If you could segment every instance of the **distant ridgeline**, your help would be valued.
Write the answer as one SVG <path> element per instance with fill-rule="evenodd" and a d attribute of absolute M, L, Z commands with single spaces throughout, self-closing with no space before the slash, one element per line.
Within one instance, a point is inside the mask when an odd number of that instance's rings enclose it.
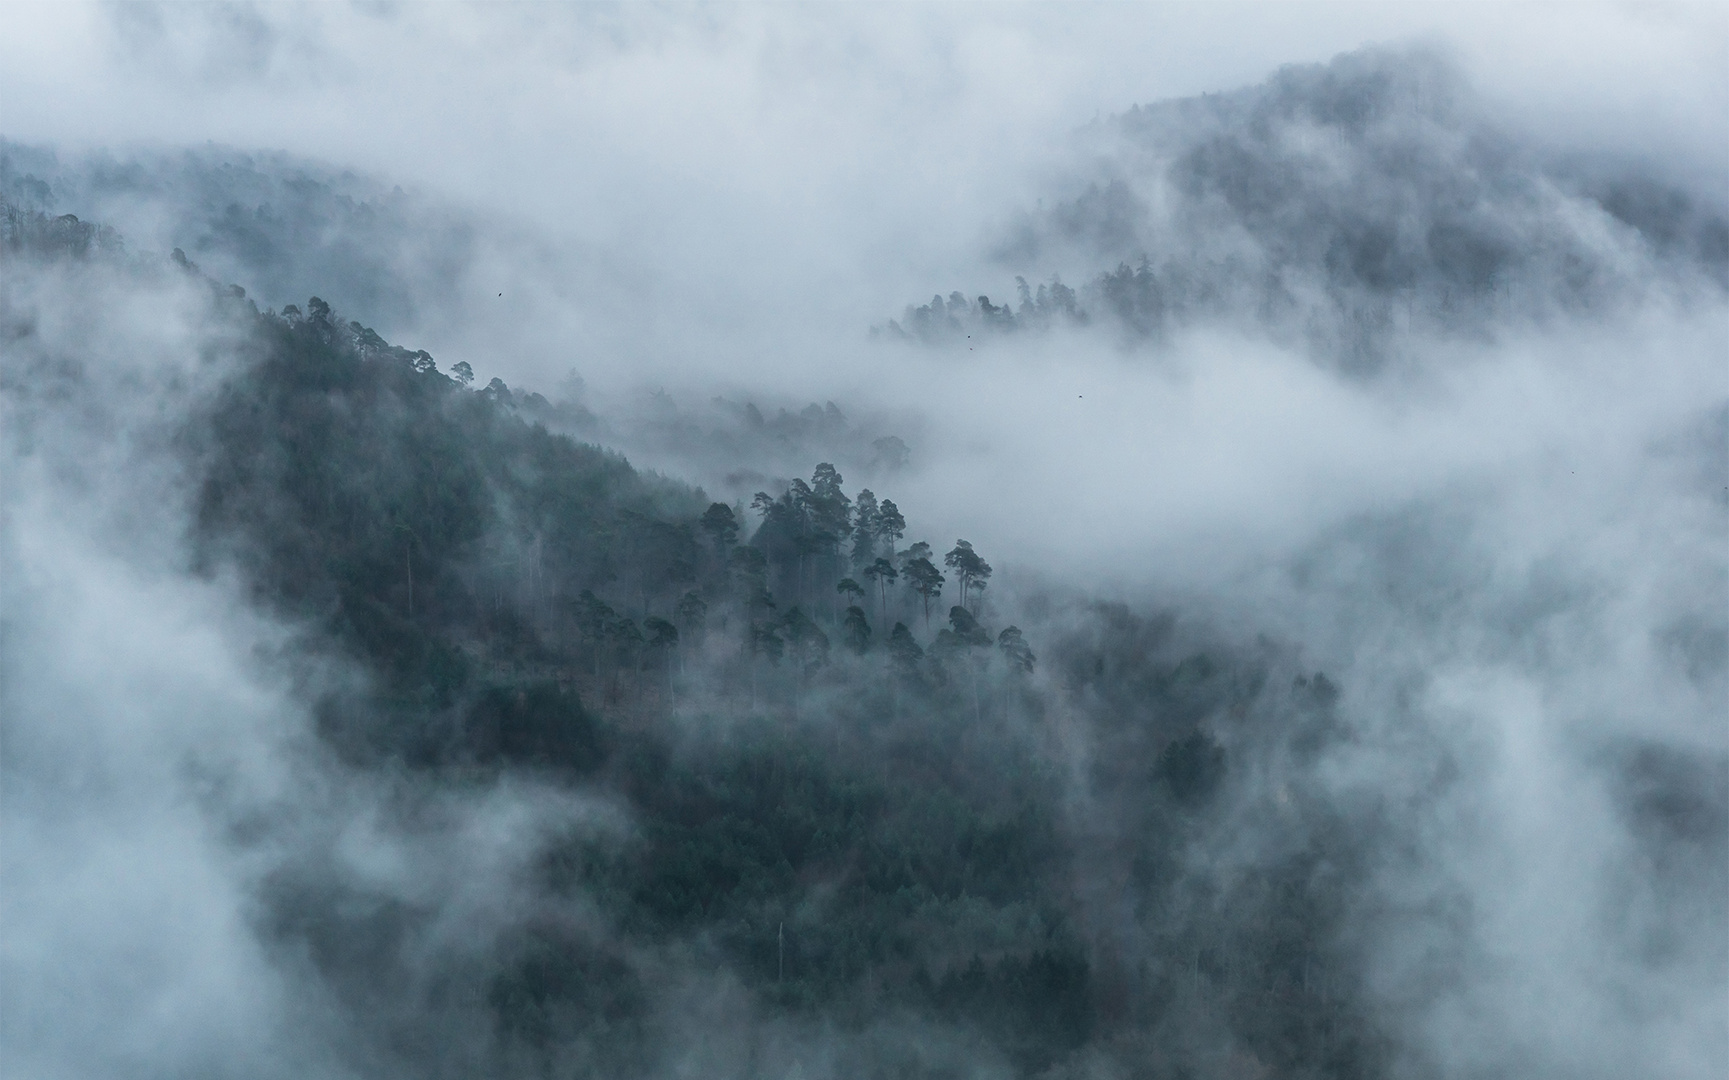
<path fill-rule="evenodd" d="M 1422 51 L 1357 51 L 1324 65 L 1288 66 L 1259 87 L 1135 108 L 1083 132 L 1087 159 L 1101 162 L 1076 195 L 1020 220 L 994 254 L 1002 264 L 1034 278 L 1054 267 L 1096 267 L 1077 290 L 1055 278 L 1035 287 L 1017 276 L 1017 297 L 1000 304 L 956 292 L 907 309 L 877 333 L 934 343 L 1100 321 L 1132 340 L 1155 340 L 1175 328 L 1208 323 L 1255 328 L 1307 346 L 1345 369 L 1371 369 L 1386 360 L 1400 334 L 1481 335 L 1499 324 L 1622 307 L 1664 287 L 1680 294 L 1729 290 L 1729 223 L 1724 208 L 1623 163 L 1545 157 L 1495 128 L 1446 60 Z"/>
<path fill-rule="evenodd" d="M 1334 712 L 1339 690 L 1276 646 L 1205 644 L 1161 617 L 1106 603 L 1030 606 L 1024 632 L 993 617 L 990 564 L 964 540 L 944 551 L 916 541 L 892 498 L 855 491 L 827 464 L 744 508 L 726 505 L 535 422 L 544 401 L 391 344 L 318 301 L 261 314 L 239 289 L 218 287 L 178 254 L 152 269 L 209 286 L 213 316 L 250 330 L 223 386 L 183 425 L 180 447 L 198 482 L 193 542 L 200 570 L 238 569 L 258 602 L 296 627 L 311 671 L 358 665 L 365 679 L 308 680 L 320 737 L 346 769 L 418 792 L 468 791 L 515 776 L 589 793 L 621 807 L 631 826 L 608 840 L 588 832 L 546 839 L 520 920 L 496 940 L 451 947 L 428 910 L 370 899 L 311 853 L 284 860 L 258 898 L 261 933 L 311 965 L 369 1060 L 432 1076 L 448 1060 L 484 1060 L 487 1075 L 660 1075 L 672 1036 L 694 1022 L 670 1003 L 693 987 L 742 987 L 755 1015 L 816 1024 L 841 1075 L 950 1076 L 995 1062 L 1008 1074 L 1064 1076 L 1100 1061 L 1173 1075 L 1226 1062 L 1250 1076 L 1384 1076 L 1389 1044 L 1362 1003 L 1345 928 L 1372 831 L 1385 846 L 1385 821 L 1356 821 L 1308 788 L 1308 766 L 1348 734 Z M 120 258 L 118 241 L 80 223 L 7 207 L 3 240 L 14 273 L 46 260 Z M 1258 845 L 1254 874 L 1235 873 L 1247 845 Z"/>
<path fill-rule="evenodd" d="M 325 297 L 342 297 L 338 305 L 366 311 L 380 325 L 406 325 L 457 302 L 464 267 L 475 256 L 475 228 L 437 204 L 361 175 L 278 153 L 249 153 L 217 146 L 151 151 L 134 150 L 118 158 L 103 152 L 67 156 L 0 137 L 0 196 L 20 209 L 51 214 L 69 209 L 106 221 L 124 213 L 156 230 L 162 247 L 179 246 L 216 277 L 244 282 L 261 302 L 280 305 L 307 295 L 302 282 L 314 282 Z"/>

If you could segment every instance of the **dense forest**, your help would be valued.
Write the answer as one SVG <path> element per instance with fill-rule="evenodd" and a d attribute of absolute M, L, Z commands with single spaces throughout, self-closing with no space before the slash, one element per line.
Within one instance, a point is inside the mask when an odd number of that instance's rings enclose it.
<path fill-rule="evenodd" d="M 298 629 L 295 655 L 352 668 L 355 677 L 308 682 L 320 742 L 353 774 L 387 777 L 416 799 L 525 778 L 606 801 L 629 825 L 545 837 L 525 912 L 475 956 L 424 957 L 434 912 L 355 892 L 310 856 L 281 865 L 260 890 L 258 924 L 274 948 L 306 955 L 368 1050 L 418 1074 L 645 1075 L 667 1067 L 677 991 L 692 981 L 741 986 L 762 1025 L 779 1016 L 824 1025 L 850 1075 L 943 1075 L 993 1061 L 1016 1075 L 1062 1075 L 1095 1059 L 1162 1068 L 1269 1069 L 1282 1076 L 1374 1076 L 1384 1043 L 1358 1002 L 1338 933 L 1362 859 L 1360 828 L 1290 786 L 1257 796 L 1239 776 L 1310 759 L 1347 734 L 1332 715 L 1339 688 L 1267 641 L 1248 649 L 1199 640 L 1171 618 L 1094 602 L 1034 606 L 1027 631 L 998 616 L 990 562 L 966 540 L 932 545 L 887 492 L 850 491 L 832 464 L 736 507 L 550 430 L 535 418 L 537 398 L 392 344 L 318 300 L 261 313 L 238 287 L 217 287 L 180 253 L 158 266 L 94 225 L 7 207 L 4 238 L 9 259 L 110 261 L 191 282 L 238 344 L 227 373 L 173 438 L 196 481 L 190 551 L 202 574 L 240 572 L 256 603 Z M 1257 875 L 1196 871 L 1193 858 L 1252 823 L 1280 855 Z M 1088 780 L 1093 806 L 1074 806 L 1056 745 L 1078 723 L 1105 746 Z"/>

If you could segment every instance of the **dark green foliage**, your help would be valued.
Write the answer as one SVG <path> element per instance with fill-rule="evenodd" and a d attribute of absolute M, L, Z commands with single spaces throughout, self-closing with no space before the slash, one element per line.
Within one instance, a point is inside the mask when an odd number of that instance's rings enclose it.
<path fill-rule="evenodd" d="M 561 691 L 555 683 L 538 682 L 523 686 L 491 686 L 477 693 L 464 714 L 464 736 L 467 750 L 479 763 L 544 766 L 581 774 L 594 770 L 605 756 L 599 729 L 572 692 Z"/>
<path fill-rule="evenodd" d="M 955 548 L 944 556 L 944 563 L 955 572 L 960 587 L 962 608 L 966 607 L 969 589 L 982 589 L 992 573 L 992 567 L 979 556 L 968 541 L 958 540 Z"/>
<path fill-rule="evenodd" d="M 928 626 L 930 603 L 941 596 L 942 586 L 947 578 L 930 562 L 929 558 L 921 555 L 910 559 L 902 566 L 901 573 L 907 580 L 908 586 L 920 599 L 925 619 Z"/>
<path fill-rule="evenodd" d="M 496 1034 L 506 1051 L 525 1052 L 549 1072 L 551 1063 L 570 1056 L 563 1048 L 574 1045 L 583 1048 L 587 1075 L 629 1075 L 642 1071 L 650 1060 L 649 995 L 635 969 L 623 957 L 594 942 L 554 927 L 536 927 L 514 934 L 499 943 L 496 970 L 487 989 L 486 1002 L 496 1019 Z"/>
<path fill-rule="evenodd" d="M 905 534 L 907 524 L 901 512 L 892 500 L 884 499 L 881 503 L 874 521 L 875 533 L 879 551 L 892 558 L 896 544 Z"/>
<path fill-rule="evenodd" d="M 852 551 L 852 563 L 859 568 L 869 565 L 875 556 L 879 532 L 882 527 L 883 519 L 875 494 L 869 489 L 862 489 L 855 500 L 853 520 L 851 526 L 854 543 Z"/>
<path fill-rule="evenodd" d="M 991 635 L 966 608 L 958 605 L 950 608 L 950 626 L 944 633 L 949 634 L 956 645 L 968 648 L 980 648 L 991 644 Z"/>
<path fill-rule="evenodd" d="M 1031 1058 L 1080 1045 L 1090 1025 L 1090 993 L 1079 945 L 1050 904 L 1041 884 L 1061 865 L 1061 847 L 1042 790 L 1028 786 L 978 802 L 906 775 L 887 779 L 874 769 L 847 766 L 834 749 L 768 732 L 678 759 L 660 744 L 641 743 L 627 754 L 627 789 L 645 824 L 642 842 L 616 854 L 579 841 L 549 852 L 545 868 L 555 888 L 601 897 L 621 926 L 647 942 L 704 928 L 734 968 L 774 1001 L 795 1009 L 821 1008 L 862 1019 L 880 1009 L 907 1005 L 978 1025 Z M 1015 938 L 985 929 L 1014 912 L 1026 912 Z M 951 927 L 947 935 L 931 936 L 920 927 L 930 922 Z"/>
<path fill-rule="evenodd" d="M 992 1033 L 1018 1063 L 1030 1071 L 1046 1066 L 1060 1053 L 1084 1045 L 1095 1023 L 1089 965 L 1078 951 L 1056 948 L 1037 950 L 1024 956 L 1004 958 L 988 964 L 976 956 L 965 969 L 946 974 L 932 990 L 932 1002 L 940 1015 L 972 1022 Z"/>
<path fill-rule="evenodd" d="M 721 503 L 712 503 L 700 520 L 700 525 L 719 555 L 724 558 L 726 553 L 736 541 L 739 526 L 731 507 Z"/>
<path fill-rule="evenodd" d="M 381 665 L 400 686 L 438 689 L 415 627 L 461 614 L 470 602 L 453 565 L 471 552 L 492 518 L 483 470 L 460 417 L 444 406 L 449 380 L 431 370 L 417 371 L 408 357 L 366 362 L 321 304 L 311 302 L 312 317 L 296 321 L 260 320 L 265 357 L 247 381 L 233 384 L 211 413 L 206 430 L 210 462 L 200 501 L 200 530 L 213 540 L 239 535 L 251 542 L 239 552 L 263 595 L 291 612 L 325 618 L 339 634 Z M 410 582 L 418 586 L 419 611 L 410 615 Z"/>
<path fill-rule="evenodd" d="M 867 580 L 875 584 L 879 603 L 879 613 L 886 613 L 888 591 L 897 579 L 899 575 L 894 565 L 886 559 L 878 557 L 869 567 L 864 568 L 863 573 Z"/>
<path fill-rule="evenodd" d="M 207 467 L 199 502 L 199 533 L 208 559 L 224 553 L 245 565 L 260 596 L 286 613 L 318 621 L 375 665 L 396 693 L 447 702 L 465 681 L 456 643 L 478 637 L 530 664 L 543 658 L 548 614 L 561 590 L 572 596 L 584 585 L 628 576 L 639 594 L 658 597 L 692 579 L 694 548 L 688 527 L 661 517 L 667 511 L 689 512 L 697 504 L 689 491 L 647 481 L 614 455 L 558 437 L 516 418 L 504 397 L 466 393 L 422 354 L 389 347 L 365 328 L 336 322 L 315 297 L 304 317 L 258 319 L 259 361 L 220 395 L 193 440 Z"/>
<path fill-rule="evenodd" d="M 889 652 L 903 672 L 909 672 L 923 657 L 924 651 L 918 644 L 905 624 L 897 622 L 892 629 L 889 641 Z"/>
<path fill-rule="evenodd" d="M 761 1010 L 860 1031 L 896 1015 L 952 1026 L 1025 1075 L 1174 1022 L 1183 1008 L 1206 1008 L 1278 1069 L 1362 1076 L 1375 1055 L 1371 1029 L 1350 1007 L 1330 940 L 1360 845 L 1347 824 L 1318 816 L 1265 881 L 1221 882 L 1191 870 L 1240 773 L 1221 743 L 1279 745 L 1307 761 L 1348 735 L 1334 714 L 1339 690 L 1321 674 L 1298 676 L 1265 719 L 1261 662 L 1219 651 L 1174 651 L 1172 624 L 1101 604 L 1048 641 L 1050 680 L 1036 679 L 1033 649 L 1018 626 L 992 634 L 979 593 L 991 569 L 964 540 L 945 556 L 962 594 L 927 649 L 897 616 L 928 608 L 947 580 L 924 542 L 896 551 L 907 525 L 892 500 L 848 499 L 832 465 L 754 500 L 762 524 L 741 544 L 734 511 L 522 419 L 523 394 L 496 380 L 478 392 L 440 373 L 430 356 L 394 347 L 315 300 L 283 315 L 256 315 L 255 353 L 184 439 L 202 478 L 196 539 L 204 563 L 238 566 L 261 601 L 302 627 L 307 643 L 357 662 L 371 680 L 317 702 L 318 734 L 351 768 L 401 770 L 434 793 L 526 774 L 615 803 L 630 821 L 627 834 L 551 840 L 528 895 L 534 912 L 478 948 L 489 960 L 441 975 L 490 1011 L 502 1073 L 631 1076 L 655 1069 L 655 971 L 682 955 L 739 980 Z M 277 939 L 303 943 L 345 1002 L 387 999 L 426 923 L 421 912 L 371 907 L 307 871 L 289 872 L 263 896 Z M 1058 709 L 1096 740 L 1086 798 L 1120 839 L 1101 844 L 1071 808 L 1036 730 Z M 1144 940 L 1145 971 L 1127 969 L 1112 938 L 1124 918 Z M 1121 891 L 1106 902 L 1073 887 L 1081 873 Z M 888 634 L 872 635 L 869 591 Z M 603 925 L 578 934 L 577 910 Z"/>

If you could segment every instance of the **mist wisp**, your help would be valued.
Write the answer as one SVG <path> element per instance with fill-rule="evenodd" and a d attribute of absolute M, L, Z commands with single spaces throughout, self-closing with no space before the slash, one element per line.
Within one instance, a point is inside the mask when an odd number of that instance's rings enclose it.
<path fill-rule="evenodd" d="M 1368 50 L 1281 70 L 1256 87 L 1132 108 L 1059 142 L 1040 197 L 949 263 L 974 281 L 1022 280 L 1012 300 L 984 284 L 837 327 L 819 282 L 708 325 L 595 245 L 385 178 L 260 149 L 65 151 L 2 143 L 5 485 L 0 1038 L 20 1074 L 62 1076 L 1702 1077 L 1729 1068 L 1729 384 L 1729 232 L 1722 190 L 1661 162 L 1537 143 L 1437 49 Z"/>

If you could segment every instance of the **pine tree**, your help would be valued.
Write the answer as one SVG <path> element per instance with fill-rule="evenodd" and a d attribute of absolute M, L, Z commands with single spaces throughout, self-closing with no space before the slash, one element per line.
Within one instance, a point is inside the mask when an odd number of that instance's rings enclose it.
<path fill-rule="evenodd" d="M 731 506 L 717 502 L 711 504 L 702 516 L 699 523 L 702 530 L 709 537 L 718 557 L 724 565 L 729 550 L 736 542 L 739 525 Z"/>
<path fill-rule="evenodd" d="M 991 575 L 993 569 L 974 550 L 971 544 L 964 539 L 957 541 L 957 546 L 944 556 L 945 565 L 954 570 L 959 582 L 962 606 L 966 606 L 969 589 L 976 587 L 982 590 L 984 583 Z"/>
<path fill-rule="evenodd" d="M 878 550 L 891 561 L 895 560 L 896 546 L 905 533 L 907 523 L 893 500 L 884 499 L 880 504 L 876 520 L 875 536 Z"/>
<path fill-rule="evenodd" d="M 903 565 L 903 574 L 907 579 L 909 588 L 921 598 L 927 631 L 929 626 L 929 611 L 931 602 L 941 596 L 945 575 L 932 564 L 928 557 L 921 555 L 910 559 Z M 921 544 L 914 547 L 924 547 L 928 552 L 928 545 Z"/>
<path fill-rule="evenodd" d="M 854 566 L 861 568 L 870 564 L 875 557 L 881 515 L 875 495 L 870 489 L 862 489 L 857 495 L 854 505 L 851 560 Z"/>
<path fill-rule="evenodd" d="M 899 574 L 894 565 L 887 559 L 879 557 L 874 560 L 871 566 L 865 568 L 863 572 L 866 578 L 875 584 L 879 597 L 879 619 L 886 622 L 886 600 L 888 589 L 897 579 Z"/>

